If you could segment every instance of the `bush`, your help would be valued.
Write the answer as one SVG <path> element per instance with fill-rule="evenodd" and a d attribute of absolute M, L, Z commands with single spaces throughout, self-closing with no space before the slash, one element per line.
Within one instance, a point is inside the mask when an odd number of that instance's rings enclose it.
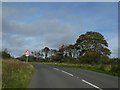
<path fill-rule="evenodd" d="M 31 55 L 29 56 L 28 57 L 28 62 L 39 62 L 44 61 L 44 59 L 40 57 L 38 58 L 35 57 Z M 27 56 L 23 55 L 20 57 L 16 59 L 19 59 L 21 61 L 26 61 L 26 57 Z"/>
<path fill-rule="evenodd" d="M 75 63 L 75 62 L 74 58 L 70 57 L 64 57 L 63 60 L 64 58 L 64 62 L 71 63 Z"/>
<path fill-rule="evenodd" d="M 79 58 L 80 63 L 93 64 L 95 64 L 99 62 L 100 60 L 100 55 L 95 52 L 91 51 L 92 52 L 88 51 L 90 52 L 85 53 L 85 55 L 80 57 Z"/>
<path fill-rule="evenodd" d="M 116 64 L 114 65 L 112 65 L 111 70 L 112 73 L 113 71 L 113 74 L 118 74 L 120 77 L 120 67 Z"/>
<path fill-rule="evenodd" d="M 5 50 L 2 51 L 2 58 L 5 59 L 11 58 L 11 56 L 8 52 L 6 48 Z"/>
<path fill-rule="evenodd" d="M 59 55 L 55 55 L 57 56 L 52 56 L 51 59 L 53 61 L 62 62 L 63 60 L 61 56 Z"/>
<path fill-rule="evenodd" d="M 110 61 L 109 57 L 105 56 L 101 56 L 100 59 L 100 63 L 103 64 L 109 64 L 110 62 Z"/>

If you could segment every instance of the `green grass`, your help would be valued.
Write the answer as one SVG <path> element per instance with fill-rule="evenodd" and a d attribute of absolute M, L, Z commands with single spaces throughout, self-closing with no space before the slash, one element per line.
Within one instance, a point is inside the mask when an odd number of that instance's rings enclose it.
<path fill-rule="evenodd" d="M 0 58 L 0 89 L 2 89 L 2 60 Z"/>
<path fill-rule="evenodd" d="M 19 61 L 17 60 L 3 60 L 2 63 L 2 88 L 26 88 L 28 85 L 32 77 L 34 70 L 32 65 L 28 63 Z"/>
<path fill-rule="evenodd" d="M 119 68 L 119 66 L 114 64 L 113 65 L 109 64 L 108 65 L 106 64 L 107 65 L 101 64 L 92 65 L 90 64 L 77 64 L 65 63 L 61 63 L 47 62 L 42 62 L 42 64 L 46 64 L 54 66 L 61 66 L 75 68 L 79 68 L 93 71 L 107 74 L 115 76 L 119 76 L 120 78 L 120 70 L 118 70 Z"/>

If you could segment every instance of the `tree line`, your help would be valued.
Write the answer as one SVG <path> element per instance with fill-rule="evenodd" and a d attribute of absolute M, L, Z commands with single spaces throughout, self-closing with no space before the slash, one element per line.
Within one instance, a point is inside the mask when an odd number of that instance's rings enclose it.
<path fill-rule="evenodd" d="M 79 36 L 74 44 L 65 45 L 61 45 L 58 49 L 52 49 L 48 47 L 44 47 L 43 49 L 36 51 L 31 51 L 29 58 L 29 62 L 35 61 L 48 62 L 63 62 L 80 63 L 84 63 L 95 64 L 100 62 L 105 63 L 109 61 L 110 59 L 111 52 L 108 48 L 108 44 L 104 37 L 101 33 L 97 32 L 93 32 L 92 31 L 88 32 L 84 33 L 86 34 L 82 34 Z M 4 49 L 1 53 L 0 51 L 0 55 L 2 55 L 2 58 L 13 58 L 10 54 L 7 49 Z M 24 61 L 26 60 L 26 56 L 24 55 L 21 56 L 16 59 L 22 60 L 20 61 Z M 118 58 L 114 59 L 116 61 L 119 59 L 116 59 Z"/>
<path fill-rule="evenodd" d="M 8 59 L 13 57 L 10 55 L 10 53 L 6 47 L 5 50 L 4 48 L 1 52 L 0 50 L 0 57 L 4 58 L 2 59 Z"/>
<path fill-rule="evenodd" d="M 62 46 L 57 49 L 50 49 L 49 47 L 45 47 L 42 49 L 38 51 L 31 51 L 31 55 L 29 56 L 29 60 L 32 61 L 49 61 L 49 62 L 51 61 L 66 62 L 66 61 L 71 62 L 76 62 L 78 61 L 84 63 L 97 63 L 104 59 L 104 60 L 108 60 L 110 55 L 111 55 L 111 51 L 108 48 L 108 44 L 104 37 L 101 33 L 97 32 L 95 32 L 89 31 L 91 32 L 87 32 L 84 34 L 80 35 L 74 44 L 64 45 L 60 45 Z M 22 57 L 18 57 L 21 59 L 25 59 L 25 55 L 20 56 Z"/>
<path fill-rule="evenodd" d="M 58 49 L 52 49 L 48 47 L 44 47 L 43 49 L 35 51 L 31 51 L 29 56 L 28 59 L 29 62 L 53 62 L 53 64 L 63 65 L 69 66 L 69 65 L 73 67 L 78 67 L 86 69 L 98 71 L 108 73 L 112 73 L 110 74 L 120 76 L 120 66 L 119 68 L 120 63 L 120 59 L 118 58 L 110 58 L 111 52 L 108 48 L 108 44 L 103 35 L 98 32 L 94 32 L 90 31 L 92 32 L 86 32 L 85 34 L 81 34 L 76 40 L 77 41 L 73 44 L 65 45 L 65 44 L 60 46 Z M 19 57 L 14 59 L 14 58 L 6 48 L 1 52 L 0 53 L 0 58 L 2 55 L 3 60 L 8 60 L 6 59 L 13 58 L 9 60 L 17 60 L 15 59 L 22 61 L 26 61 L 26 57 L 25 54 Z"/>

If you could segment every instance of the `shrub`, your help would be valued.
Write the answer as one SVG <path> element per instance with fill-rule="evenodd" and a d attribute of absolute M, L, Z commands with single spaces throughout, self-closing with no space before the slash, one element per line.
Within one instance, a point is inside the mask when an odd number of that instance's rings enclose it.
<path fill-rule="evenodd" d="M 94 64 L 98 63 L 100 60 L 100 55 L 95 52 L 91 51 L 90 53 L 90 51 L 88 52 L 83 56 L 79 57 L 80 64 L 81 63 Z"/>
<path fill-rule="evenodd" d="M 54 61 L 62 62 L 62 57 L 59 55 L 54 55 L 56 56 L 53 56 L 52 55 L 51 60 Z"/>
<path fill-rule="evenodd" d="M 114 65 L 112 65 L 111 69 L 111 73 L 112 71 L 115 75 L 117 73 L 120 77 L 120 67 L 116 64 Z"/>
<path fill-rule="evenodd" d="M 2 58 L 5 59 L 11 58 L 11 56 L 8 51 L 9 50 L 5 49 L 2 51 Z"/>
<path fill-rule="evenodd" d="M 109 64 L 110 62 L 110 61 L 109 57 L 105 56 L 101 56 L 100 59 L 100 63 L 103 64 Z"/>

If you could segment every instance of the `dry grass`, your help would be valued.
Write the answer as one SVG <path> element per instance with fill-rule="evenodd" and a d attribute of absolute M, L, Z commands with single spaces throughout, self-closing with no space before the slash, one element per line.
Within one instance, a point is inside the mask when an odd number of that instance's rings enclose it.
<path fill-rule="evenodd" d="M 23 62 L 16 60 L 3 60 L 2 63 L 2 88 L 23 88 L 27 87 L 28 84 L 32 76 L 33 72 L 33 68 L 31 64 Z"/>

